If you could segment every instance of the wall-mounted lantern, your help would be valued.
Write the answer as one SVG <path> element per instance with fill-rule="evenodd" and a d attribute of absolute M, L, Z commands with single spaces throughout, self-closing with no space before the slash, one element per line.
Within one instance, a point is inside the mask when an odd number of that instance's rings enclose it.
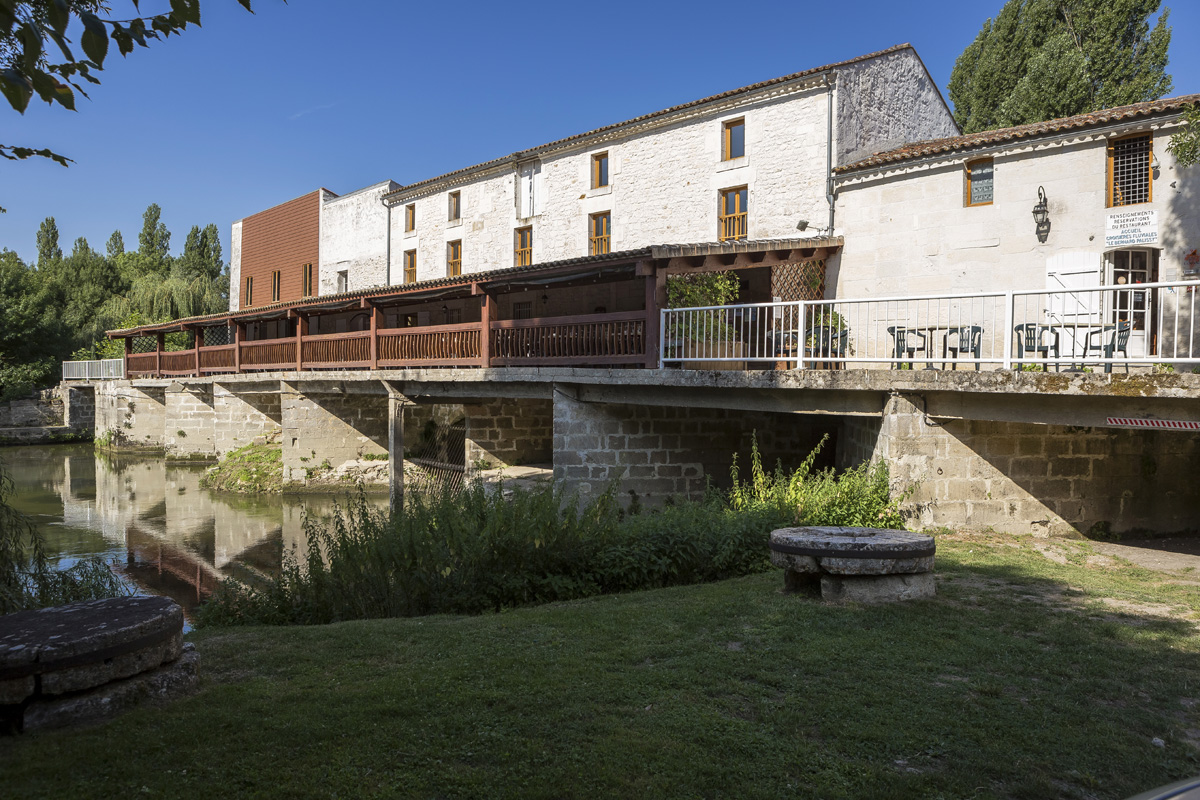
<path fill-rule="evenodd" d="M 1038 191 L 1038 200 L 1033 209 L 1033 215 L 1036 227 L 1035 229 L 1039 242 L 1046 243 L 1050 229 L 1050 222 L 1046 196 L 1043 187 L 1039 186 Z"/>

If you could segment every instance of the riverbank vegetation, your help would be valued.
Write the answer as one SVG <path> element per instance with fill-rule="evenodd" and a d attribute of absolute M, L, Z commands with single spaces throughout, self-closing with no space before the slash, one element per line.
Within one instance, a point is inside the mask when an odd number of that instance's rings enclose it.
<path fill-rule="evenodd" d="M 902 527 L 897 500 L 890 495 L 886 465 L 866 466 L 839 473 L 811 470 L 816 450 L 796 472 L 765 471 L 755 449 L 747 476 L 726 493 L 711 491 L 702 501 L 680 501 L 653 512 L 622 508 L 612 491 L 585 505 L 552 487 L 512 491 L 511 496 L 476 485 L 455 493 L 410 494 L 403 513 L 386 519 L 360 498 L 328 523 L 306 523 L 307 551 L 287 560 L 280 576 L 265 587 L 249 587 L 228 581 L 199 611 L 201 624 L 321 624 L 339 620 L 448 613 L 477 613 L 604 594 L 719 580 L 759 572 L 768 567 L 767 537 L 774 527 L 802 524 Z"/>
<path fill-rule="evenodd" d="M 1061 798 L 1117 800 L 1200 771 L 1197 758 L 1200 589 L 1188 575 L 1151 572 L 1100 555 L 1086 542 L 1003 536 L 938 534 L 936 598 L 885 606 L 829 605 L 808 596 L 783 595 L 780 570 L 712 583 L 588 598 L 485 615 L 356 621 L 324 626 L 201 629 L 190 635 L 202 656 L 200 694 L 164 709 L 142 709 L 97 728 L 18 737 L 0 748 L 6 795 L 25 798 L 222 797 L 657 798 Z"/>
<path fill-rule="evenodd" d="M 262 494 L 279 494 L 282 490 L 282 448 L 280 444 L 267 442 L 247 445 L 229 453 L 202 477 L 200 484 L 203 488 L 220 491 Z"/>

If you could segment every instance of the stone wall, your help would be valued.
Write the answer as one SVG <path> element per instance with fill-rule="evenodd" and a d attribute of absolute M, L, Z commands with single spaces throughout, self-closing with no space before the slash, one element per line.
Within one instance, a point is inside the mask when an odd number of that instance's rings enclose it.
<path fill-rule="evenodd" d="M 579 402 L 559 393 L 554 400 L 554 478 L 569 490 L 585 498 L 597 496 L 615 481 L 623 501 L 635 493 L 641 502 L 659 503 L 671 496 L 699 496 L 710 480 L 714 486 L 727 486 L 735 452 L 744 477 L 748 474 L 752 442 L 756 435 L 764 467 L 772 470 L 779 461 L 786 469 L 798 466 L 827 433 L 836 440 L 837 421 L 823 416 L 680 407 L 640 406 Z M 822 451 L 818 466 L 832 466 L 836 444 L 831 440 Z"/>
<path fill-rule="evenodd" d="M 268 391 L 257 388 L 253 391 L 237 391 L 237 385 L 213 384 L 214 427 L 213 444 L 216 453 L 222 455 L 247 445 L 278 438 L 282 430 L 282 415 L 281 396 L 278 390 Z"/>
<path fill-rule="evenodd" d="M 121 380 L 96 383 L 95 416 L 95 437 L 114 447 L 157 450 L 163 448 L 166 416 L 166 405 L 165 386 L 133 385 L 130 381 Z"/>
<path fill-rule="evenodd" d="M 388 285 L 387 258 L 387 210 L 381 201 L 383 194 L 398 188 L 398 184 L 390 180 L 340 196 L 322 189 L 320 205 L 319 295 L 332 294 L 337 291 L 337 272 L 344 270 L 348 273 L 348 289 L 353 290 L 375 286 Z M 391 283 L 402 283 L 402 275 L 393 273 Z"/>
<path fill-rule="evenodd" d="M 283 479 L 285 484 L 303 484 L 356 467 L 367 456 L 386 467 L 388 448 L 388 402 L 386 396 L 368 394 L 304 392 L 284 382 L 281 393 Z"/>
<path fill-rule="evenodd" d="M 70 386 L 64 383 L 57 388 L 63 400 L 63 424 L 75 430 L 92 433 L 95 427 L 95 385 Z"/>
<path fill-rule="evenodd" d="M 64 413 L 61 389 L 57 388 L 38 391 L 27 397 L 0 403 L 0 428 L 12 428 L 54 426 L 63 424 Z"/>
<path fill-rule="evenodd" d="M 470 468 L 488 468 L 551 463 L 553 456 L 553 403 L 549 400 L 528 399 L 524 400 L 496 400 L 486 404 L 463 406 L 467 419 L 465 464 Z"/>
<path fill-rule="evenodd" d="M 889 400 L 873 456 L 887 461 L 896 488 L 914 487 L 910 503 L 919 523 L 929 526 L 988 528 L 1010 533 L 1082 534 L 1092 536 L 1153 532 L 1200 532 L 1200 492 L 1195 491 L 1195 476 L 1200 473 L 1200 434 L 1171 431 L 1129 430 L 966 420 L 939 422 L 926 418 L 919 398 L 896 396 Z"/>
<path fill-rule="evenodd" d="M 173 384 L 165 391 L 164 447 L 168 457 L 192 458 L 198 456 L 216 457 L 215 434 L 215 413 L 212 385 L 185 386 L 180 384 Z"/>

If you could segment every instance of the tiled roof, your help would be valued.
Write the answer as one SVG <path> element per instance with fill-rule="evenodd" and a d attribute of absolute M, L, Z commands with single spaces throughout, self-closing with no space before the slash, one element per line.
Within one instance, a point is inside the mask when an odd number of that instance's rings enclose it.
<path fill-rule="evenodd" d="M 923 157 L 947 154 L 1050 134 L 1067 132 L 1104 124 L 1153 116 L 1159 114 L 1177 112 L 1200 102 L 1200 93 L 1106 109 L 1059 119 L 953 137 L 916 142 L 875 154 L 855 162 L 835 168 L 835 172 L 840 174 L 902 162 Z"/>
<path fill-rule="evenodd" d="M 400 195 L 462 175 L 502 164 L 529 158 L 574 142 L 686 110 L 799 79 L 816 75 L 834 69 L 865 61 L 904 50 L 913 50 L 912 44 L 905 43 L 879 51 L 772 79 L 654 112 L 547 143 L 542 145 L 404 186 L 384 196 L 385 201 L 390 195 Z"/>
<path fill-rule="evenodd" d="M 363 299 L 389 295 L 413 295 L 415 301 L 423 294 L 456 287 L 468 287 L 474 283 L 493 283 L 515 277 L 536 277 L 539 273 L 550 272 L 573 266 L 603 266 L 623 264 L 649 259 L 769 250 L 840 247 L 843 243 L 842 237 L 814 237 L 685 244 L 657 245 L 631 250 L 565 259 L 522 267 L 510 267 L 404 284 L 376 286 L 343 293 L 275 303 L 233 311 L 228 311 L 109 331 L 109 337 L 127 336 L 131 334 L 175 330 L 184 325 L 201 325 L 205 322 L 219 322 L 230 319 L 251 320 L 281 317 L 282 313 L 295 308 L 317 309 L 334 307 Z"/>

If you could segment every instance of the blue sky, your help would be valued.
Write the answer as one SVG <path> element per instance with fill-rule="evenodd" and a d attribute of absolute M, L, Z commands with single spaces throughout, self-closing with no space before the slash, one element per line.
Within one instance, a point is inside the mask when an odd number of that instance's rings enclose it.
<path fill-rule="evenodd" d="M 121 58 L 114 52 L 101 79 L 74 113 L 35 102 L 23 117 L 5 107 L 0 138 L 5 144 L 47 146 L 76 160 L 68 169 L 40 159 L 0 164 L 0 245 L 34 260 L 36 231 L 43 218 L 55 215 L 65 251 L 81 235 L 100 251 L 115 228 L 134 249 L 146 205 L 158 202 L 178 253 L 192 224 L 217 223 L 227 258 L 231 222 L 322 186 L 341 194 L 387 179 L 408 183 L 624 119 L 745 85 L 907 42 L 914 44 L 943 93 L 955 59 L 1004 0 L 788 2 L 585 3 L 421 3 L 396 0 L 255 0 L 256 15 L 247 14 L 234 0 L 203 0 L 203 27 Z M 1192 46 L 1200 29 L 1200 2 L 1175 0 L 1171 6 L 1173 95 L 1200 92 L 1200 57 Z M 168 0 L 142 0 L 144 12 L 166 9 Z"/>

